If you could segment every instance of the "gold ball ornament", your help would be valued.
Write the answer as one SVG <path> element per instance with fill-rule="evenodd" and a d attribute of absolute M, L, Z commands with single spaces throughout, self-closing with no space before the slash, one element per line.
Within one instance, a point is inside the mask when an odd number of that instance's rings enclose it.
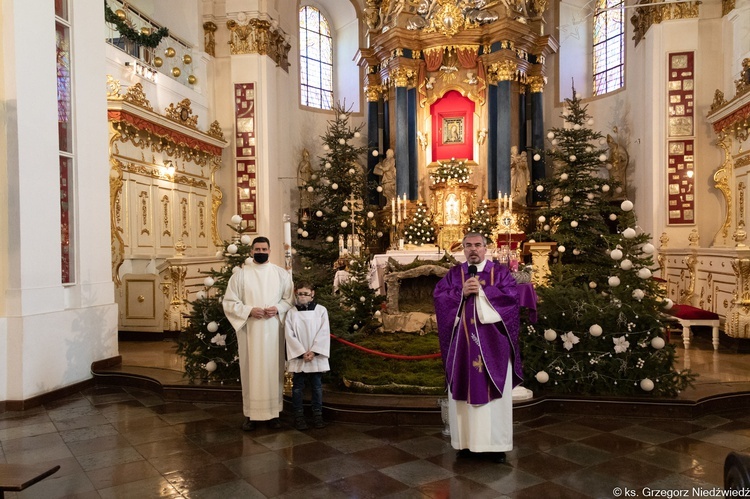
<path fill-rule="evenodd" d="M 176 78 L 180 76 L 181 75 L 181 71 L 179 68 L 175 67 L 173 67 L 171 71 L 173 76 Z"/>
<path fill-rule="evenodd" d="M 127 18 L 125 11 L 121 9 L 117 9 L 115 12 L 115 13 L 119 19 L 124 20 Z"/>
<path fill-rule="evenodd" d="M 163 59 L 162 58 L 157 56 L 158 57 L 155 57 L 153 62 L 155 67 L 162 67 L 163 63 Z"/>
<path fill-rule="evenodd" d="M 189 54 L 185 54 L 182 58 L 184 64 L 191 64 L 192 62 L 192 58 Z"/>
<path fill-rule="evenodd" d="M 175 56 L 176 52 L 174 48 L 170 47 L 169 46 L 166 50 L 165 48 L 165 55 L 170 58 Z"/>
<path fill-rule="evenodd" d="M 189 75 L 187 79 L 188 83 L 190 84 L 194 84 L 197 82 L 197 78 L 193 75 Z"/>
<path fill-rule="evenodd" d="M 144 35 L 150 35 L 151 33 L 151 28 L 147 27 L 142 27 L 140 30 L 141 34 Z"/>

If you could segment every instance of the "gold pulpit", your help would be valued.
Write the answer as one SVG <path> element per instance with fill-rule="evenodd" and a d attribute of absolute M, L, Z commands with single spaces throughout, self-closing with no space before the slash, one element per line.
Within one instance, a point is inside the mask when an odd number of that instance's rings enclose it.
<path fill-rule="evenodd" d="M 476 192 L 477 186 L 450 178 L 447 182 L 441 182 L 430 186 L 432 193 L 432 206 L 431 210 L 434 215 L 434 224 L 438 233 L 437 244 L 442 250 L 450 250 L 453 244 L 462 240 L 465 230 L 469 223 L 476 201 Z"/>

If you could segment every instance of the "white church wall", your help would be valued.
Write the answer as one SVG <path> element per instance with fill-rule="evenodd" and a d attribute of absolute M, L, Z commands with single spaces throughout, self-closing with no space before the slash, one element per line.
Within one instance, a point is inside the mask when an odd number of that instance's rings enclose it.
<path fill-rule="evenodd" d="M 54 4 L 16 2 L 3 18 L 3 44 L 6 48 L 2 73 L 4 79 L 2 101 L 15 103 L 16 109 L 6 117 L 9 148 L 3 155 L 2 165 L 7 174 L 6 190 L 8 239 L 0 254 L 8 270 L 7 279 L 0 283 L 5 301 L 3 327 L 6 348 L 0 350 L 0 364 L 8 367 L 0 388 L 0 400 L 20 401 L 88 379 L 92 362 L 117 355 L 116 307 L 114 303 L 109 260 L 109 186 L 106 147 L 106 118 L 101 70 L 104 60 L 104 48 L 100 32 L 86 28 L 101 23 L 103 8 L 98 0 L 82 0 L 72 7 L 72 50 L 75 177 L 71 201 L 74 249 L 74 284 L 62 286 L 60 265 L 60 214 L 55 37 Z M 50 27 L 44 30 L 27 30 L 29 25 Z M 29 47 L 35 47 L 35 58 L 26 56 Z"/>

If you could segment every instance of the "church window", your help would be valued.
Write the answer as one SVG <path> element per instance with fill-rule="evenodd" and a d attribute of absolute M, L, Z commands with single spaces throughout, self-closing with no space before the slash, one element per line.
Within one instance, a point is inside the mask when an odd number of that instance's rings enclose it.
<path fill-rule="evenodd" d="M 597 7 L 594 17 L 593 40 L 593 95 L 601 95 L 622 88 L 624 83 L 624 0 L 596 0 Z"/>
<path fill-rule="evenodd" d="M 318 8 L 310 6 L 303 6 L 299 12 L 300 50 L 300 71 L 301 105 L 321 109 L 329 110 L 333 109 L 333 44 L 329 22 Z"/>
<path fill-rule="evenodd" d="M 72 203 L 73 198 L 74 160 L 73 148 L 71 58 L 71 42 L 68 0 L 55 0 L 56 28 L 56 67 L 59 165 L 60 183 L 61 262 L 61 281 L 65 284 L 74 282 L 73 249 L 74 249 Z"/>

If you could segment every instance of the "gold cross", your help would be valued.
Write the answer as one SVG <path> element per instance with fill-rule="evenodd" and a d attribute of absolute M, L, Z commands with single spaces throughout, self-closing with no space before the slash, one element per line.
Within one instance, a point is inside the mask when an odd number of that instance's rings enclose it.
<path fill-rule="evenodd" d="M 477 358 L 472 362 L 472 366 L 476 368 L 480 373 L 483 372 L 483 362 L 481 356 L 477 356 Z"/>

